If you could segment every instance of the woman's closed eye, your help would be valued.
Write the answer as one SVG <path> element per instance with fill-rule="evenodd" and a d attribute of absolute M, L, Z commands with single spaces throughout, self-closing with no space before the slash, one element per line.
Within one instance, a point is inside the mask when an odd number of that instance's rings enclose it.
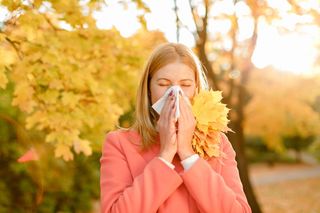
<path fill-rule="evenodd" d="M 159 86 L 164 87 L 165 86 L 166 87 L 170 86 L 170 84 L 158 84 Z"/>
<path fill-rule="evenodd" d="M 158 84 L 158 86 L 163 87 L 168 87 L 173 85 L 169 84 L 161 83 L 162 84 Z M 190 87 L 193 85 L 189 84 L 184 84 L 180 85 L 180 87 Z"/>

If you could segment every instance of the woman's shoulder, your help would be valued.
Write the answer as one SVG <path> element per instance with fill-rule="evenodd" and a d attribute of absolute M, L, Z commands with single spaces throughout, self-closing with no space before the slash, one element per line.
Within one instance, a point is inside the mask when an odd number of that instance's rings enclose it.
<path fill-rule="evenodd" d="M 111 131 L 110 131 L 107 133 L 106 134 L 104 143 L 111 143 L 116 146 L 121 146 L 121 143 L 123 143 L 126 141 L 134 142 L 138 140 L 139 140 L 140 136 L 136 130 L 132 129 L 126 129 L 120 128 L 122 129 L 118 129 Z"/>
<path fill-rule="evenodd" d="M 137 134 L 137 133 L 134 129 L 124 128 L 120 128 L 113 130 L 109 131 L 106 133 L 106 137 L 112 138 L 115 137 L 124 136 L 132 134 Z"/>
<path fill-rule="evenodd" d="M 233 155 L 231 156 L 235 155 L 235 151 L 230 141 L 227 136 L 224 132 L 220 132 L 221 142 L 221 148 L 223 153 L 229 155 Z"/>

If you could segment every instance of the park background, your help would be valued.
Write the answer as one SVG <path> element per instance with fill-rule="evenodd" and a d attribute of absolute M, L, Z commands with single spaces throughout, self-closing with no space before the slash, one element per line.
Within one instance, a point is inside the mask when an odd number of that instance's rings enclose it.
<path fill-rule="evenodd" d="M 0 212 L 99 212 L 99 159 L 101 155 L 101 147 L 106 133 L 120 126 L 127 127 L 132 123 L 135 101 L 135 94 L 144 63 L 152 50 L 158 45 L 166 41 L 182 43 L 192 48 L 199 57 L 207 71 L 207 77 L 212 88 L 223 92 L 223 101 L 231 110 L 229 114 L 230 126 L 237 134 L 228 133 L 228 137 L 236 151 L 239 171 L 245 191 L 253 212 L 320 212 L 320 90 L 320 0 L 211 0 L 131 0 L 66 0 L 0 0 L 0 200 Z"/>

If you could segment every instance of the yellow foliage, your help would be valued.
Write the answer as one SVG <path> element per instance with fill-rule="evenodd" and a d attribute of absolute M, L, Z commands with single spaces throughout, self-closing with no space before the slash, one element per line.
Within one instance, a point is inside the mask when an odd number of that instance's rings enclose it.
<path fill-rule="evenodd" d="M 92 151 L 91 147 L 90 146 L 90 142 L 88 140 L 84 140 L 80 139 L 79 140 L 75 140 L 73 145 L 74 147 L 75 152 L 78 154 L 81 152 L 83 152 L 86 156 L 91 155 Z"/>
<path fill-rule="evenodd" d="M 13 100 L 12 104 L 13 106 L 17 106 L 23 111 L 30 113 L 33 111 L 36 104 L 34 100 L 33 99 L 34 89 L 26 82 L 20 82 L 20 84 L 16 85 L 16 88 L 14 93 L 15 97 Z"/>
<path fill-rule="evenodd" d="M 222 97 L 222 91 L 202 90 L 193 98 L 192 105 L 192 110 L 197 122 L 196 128 L 194 134 L 192 141 L 192 145 L 195 152 L 199 154 L 202 157 L 206 158 L 215 157 L 219 157 L 223 155 L 222 151 L 220 149 L 220 144 L 222 139 L 221 132 L 232 131 L 227 126 L 229 121 L 227 117 L 229 110 L 225 104 L 221 103 Z"/>
<path fill-rule="evenodd" d="M 73 155 L 68 145 L 62 144 L 58 143 L 60 144 L 56 144 L 55 149 L 55 157 L 60 158 L 58 157 L 62 157 L 65 161 L 73 160 Z"/>
<path fill-rule="evenodd" d="M 7 67 L 11 65 L 16 61 L 16 57 L 13 51 L 8 49 L 5 45 L 0 45 L 0 82 L 0 88 L 5 89 L 8 82 L 8 80 L 6 74 L 6 67 Z M 2 39 L 3 38 L 0 38 L 0 43 Z"/>
<path fill-rule="evenodd" d="M 270 70 L 257 70 L 252 73 L 251 79 L 248 85 L 248 89 L 252 96 L 250 103 L 246 106 L 245 113 L 246 119 L 244 123 L 246 135 L 247 134 L 258 136 L 264 138 L 268 147 L 277 151 L 283 151 L 282 136 L 293 136 L 298 135 L 302 137 L 306 137 L 320 134 L 320 119 L 319 114 L 311 107 L 316 97 L 320 95 L 320 84 L 313 78 L 305 78 L 301 76 L 296 76 L 292 74 L 277 72 Z"/>
<path fill-rule="evenodd" d="M 0 65 L 0 88 L 5 89 L 8 82 L 8 80 L 5 73 L 5 67 Z"/>
<path fill-rule="evenodd" d="M 141 31 L 136 35 L 129 38 L 124 38 L 115 30 L 100 30 L 95 27 L 91 14 L 83 15 L 83 9 L 78 0 L 64 1 L 50 1 L 54 10 L 40 13 L 37 9 L 43 1 L 37 0 L 33 6 L 23 4 L 24 12 L 17 16 L 13 22 L 7 22 L 0 36 L 0 88 L 4 88 L 10 79 L 15 86 L 13 104 L 26 113 L 26 127 L 30 129 L 34 128 L 47 134 L 43 140 L 50 143 L 55 147 L 55 156 L 68 160 L 73 159 L 73 152 L 78 153 L 82 152 L 86 155 L 91 155 L 92 149 L 101 151 L 101 144 L 106 132 L 112 129 L 117 125 L 119 116 L 131 107 L 130 103 L 134 99 L 139 75 L 146 57 L 157 44 L 164 41 L 163 35 L 157 32 L 149 32 Z M 1 2 L 13 11 L 21 6 L 10 1 Z M 71 30 L 59 29 L 62 20 L 71 26 Z M 88 8 L 94 8 L 92 1 Z M 7 38 L 13 42 L 8 42 Z"/>

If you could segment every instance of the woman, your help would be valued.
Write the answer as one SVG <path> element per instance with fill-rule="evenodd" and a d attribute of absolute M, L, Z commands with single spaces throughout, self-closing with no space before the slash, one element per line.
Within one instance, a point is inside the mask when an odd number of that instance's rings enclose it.
<path fill-rule="evenodd" d="M 189 104 L 184 98 L 179 98 L 179 105 L 180 115 L 176 121 L 175 116 L 176 106 L 172 91 L 164 104 L 159 116 L 152 107 L 165 93 L 172 86 L 179 86 L 191 102 L 193 96 L 202 89 L 207 89 L 207 83 L 199 61 L 192 51 L 182 44 L 166 43 L 154 50 L 146 64 L 137 95 L 135 124 L 128 130 L 119 130 L 108 133 L 105 140 L 100 161 L 101 169 L 100 185 L 101 189 L 101 212 L 145 213 L 160 212 L 233 212 L 252 212 L 244 194 L 235 159 L 235 152 L 225 134 L 221 133 L 222 140 L 221 149 L 226 154 L 226 158 L 218 159 L 213 157 L 208 160 L 202 158 L 192 150 L 191 142 L 196 123 Z"/>

